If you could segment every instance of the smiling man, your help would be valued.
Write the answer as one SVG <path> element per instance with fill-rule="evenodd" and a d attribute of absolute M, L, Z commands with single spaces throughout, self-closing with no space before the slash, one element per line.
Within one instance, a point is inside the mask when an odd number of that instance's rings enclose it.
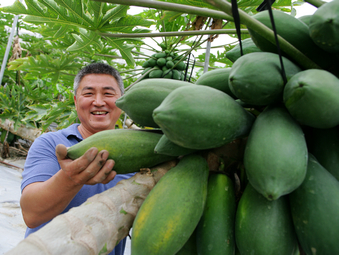
<path fill-rule="evenodd" d="M 134 174 L 117 175 L 113 169 L 115 161 L 108 159 L 108 151 L 99 151 L 94 148 L 89 149 L 83 156 L 73 161 L 67 158 L 67 148 L 100 131 L 116 128 L 115 124 L 122 111 L 115 105 L 115 101 L 124 93 L 123 83 L 118 71 L 108 65 L 101 63 L 95 63 L 83 68 L 76 76 L 74 82 L 74 101 L 80 124 L 74 124 L 65 129 L 54 132 L 45 133 L 35 140 L 30 149 L 26 160 L 21 187 L 22 194 L 20 203 L 24 220 L 28 227 L 26 232 L 25 237 L 41 228 L 56 216 L 84 203 L 89 197 L 115 186 L 118 181 L 131 177 Z M 126 241 L 124 238 L 110 254 L 115 255 L 123 255 Z"/>

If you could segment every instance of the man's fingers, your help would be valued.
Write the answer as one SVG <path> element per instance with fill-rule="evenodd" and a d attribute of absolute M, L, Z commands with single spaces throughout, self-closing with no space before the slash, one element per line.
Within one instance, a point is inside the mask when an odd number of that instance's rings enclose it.
<path fill-rule="evenodd" d="M 58 144 L 56 147 L 55 152 L 56 150 L 56 155 L 58 159 L 58 160 L 62 160 L 66 158 L 67 156 L 67 148 L 66 146 L 62 144 Z"/>
<path fill-rule="evenodd" d="M 114 166 L 114 162 L 112 159 L 108 159 L 102 167 L 96 174 L 96 175 L 89 179 L 87 183 L 85 184 L 91 184 L 91 185 L 99 183 L 101 183 L 105 184 L 109 182 L 115 177 L 116 173 L 116 172 L 112 170 Z"/>
<path fill-rule="evenodd" d="M 117 173 L 115 171 L 111 171 L 104 180 L 105 181 L 102 181 L 103 184 L 107 184 L 108 183 L 114 179 Z"/>
<path fill-rule="evenodd" d="M 85 184 L 108 183 L 115 177 L 116 173 L 111 173 L 115 162 L 111 159 L 108 160 L 109 152 L 105 150 L 98 152 L 97 148 L 93 147 L 89 149 L 80 157 L 74 160 L 68 159 L 67 156 L 67 148 L 63 145 L 59 144 L 56 148 L 56 153 L 59 163 L 61 167 L 74 182 L 78 184 Z"/>

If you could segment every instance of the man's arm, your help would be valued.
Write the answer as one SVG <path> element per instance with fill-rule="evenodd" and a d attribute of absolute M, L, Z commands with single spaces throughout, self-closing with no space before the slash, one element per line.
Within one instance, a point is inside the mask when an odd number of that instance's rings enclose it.
<path fill-rule="evenodd" d="M 85 184 L 93 185 L 99 183 L 105 184 L 114 179 L 116 172 L 112 170 L 114 165 L 114 161 L 110 159 L 108 161 L 108 151 L 99 151 L 95 148 L 91 148 L 81 157 L 75 160 L 74 161 L 66 158 L 67 154 L 67 148 L 63 145 L 57 145 L 56 150 L 56 154 L 61 168 L 56 174 L 46 181 L 42 182 L 36 182 L 28 185 L 23 189 L 20 203 L 24 220 L 27 226 L 31 228 L 35 228 L 59 215 L 67 206 L 82 187 Z"/>

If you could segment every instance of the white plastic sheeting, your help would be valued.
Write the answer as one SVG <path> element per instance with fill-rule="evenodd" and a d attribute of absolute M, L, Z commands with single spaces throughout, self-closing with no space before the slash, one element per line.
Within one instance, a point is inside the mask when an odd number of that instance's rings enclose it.
<path fill-rule="evenodd" d="M 26 226 L 23 220 L 21 210 L 19 203 L 20 197 L 21 195 L 20 186 L 22 178 L 20 169 L 9 167 L 3 164 L 0 164 L 0 254 L 3 254 L 11 249 L 17 245 L 24 237 Z M 24 161 L 21 160 L 12 162 L 6 161 L 10 164 L 20 166 L 18 167 L 23 167 Z"/>

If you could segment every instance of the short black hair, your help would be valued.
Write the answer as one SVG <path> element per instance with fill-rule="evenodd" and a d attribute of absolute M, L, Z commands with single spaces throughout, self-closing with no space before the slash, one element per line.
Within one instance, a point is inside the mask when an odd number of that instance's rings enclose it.
<path fill-rule="evenodd" d="M 124 93 L 124 87 L 122 79 L 119 72 L 116 69 L 109 65 L 104 63 L 98 62 L 97 63 L 93 63 L 86 66 L 81 69 L 76 76 L 74 80 L 74 95 L 76 95 L 77 90 L 81 81 L 83 77 L 89 74 L 107 74 L 113 76 L 116 80 L 119 86 L 122 96 Z"/>

